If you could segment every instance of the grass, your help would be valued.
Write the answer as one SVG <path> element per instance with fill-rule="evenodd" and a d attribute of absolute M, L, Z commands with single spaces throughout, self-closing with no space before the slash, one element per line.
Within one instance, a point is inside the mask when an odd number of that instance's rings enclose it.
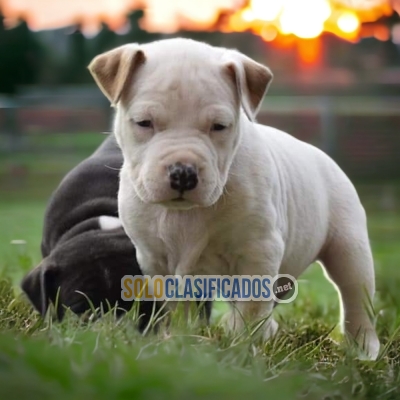
<path fill-rule="evenodd" d="M 336 329 L 339 308 L 336 292 L 325 279 L 319 267 L 315 264 L 301 277 L 299 296 L 293 304 L 279 306 L 275 311 L 282 330 L 275 339 L 263 344 L 248 335 L 234 336 L 225 333 L 219 324 L 220 316 L 225 312 L 225 304 L 217 305 L 210 328 L 193 323 L 185 324 L 179 310 L 173 317 L 169 327 L 164 326 L 157 334 L 139 335 L 134 328 L 135 309 L 117 322 L 110 314 L 99 320 L 84 322 L 69 314 L 61 324 L 53 322 L 49 316 L 42 321 L 19 292 L 19 282 L 24 273 L 40 261 L 39 245 L 46 199 L 66 169 L 72 166 L 78 156 L 65 154 L 63 158 L 66 162 L 58 162 L 54 157 L 41 161 L 52 166 L 49 172 L 40 164 L 30 169 L 10 191 L 10 181 L 6 179 L 10 158 L 0 160 L 0 224 L 1 228 L 0 239 L 0 399 L 129 399 L 144 398 L 165 399 L 239 399 L 247 398 L 304 399 L 400 399 L 400 316 L 398 310 L 400 303 L 400 217 L 396 212 L 385 210 L 380 204 L 380 195 L 370 193 L 368 186 L 360 187 L 369 211 L 370 232 L 377 272 L 376 318 L 383 349 L 380 359 L 375 362 L 357 361 L 341 342 Z M 11 161 L 17 166 L 27 161 L 22 157 Z M 14 239 L 24 240 L 27 244 L 10 244 Z M 78 157 L 85 156 L 84 151 Z"/>

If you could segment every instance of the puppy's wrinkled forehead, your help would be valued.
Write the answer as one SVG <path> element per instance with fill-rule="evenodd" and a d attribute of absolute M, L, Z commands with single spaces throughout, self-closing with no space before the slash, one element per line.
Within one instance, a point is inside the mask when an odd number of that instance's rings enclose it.
<path fill-rule="evenodd" d="M 221 67 L 221 59 L 223 52 L 219 49 L 195 42 L 184 42 L 162 44 L 154 43 L 142 47 L 146 57 L 146 62 L 140 67 L 132 80 L 129 99 L 133 102 L 144 101 L 159 103 L 170 108 L 179 107 L 182 113 L 185 109 L 202 108 L 212 104 L 225 104 L 233 106 L 238 103 L 237 93 Z"/>

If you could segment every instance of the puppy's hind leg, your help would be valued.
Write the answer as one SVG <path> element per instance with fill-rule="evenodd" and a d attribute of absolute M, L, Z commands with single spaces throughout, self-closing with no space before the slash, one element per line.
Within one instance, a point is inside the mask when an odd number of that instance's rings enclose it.
<path fill-rule="evenodd" d="M 341 319 L 342 329 L 354 339 L 366 354 L 368 358 L 373 360 L 377 358 L 380 344 L 371 318 L 372 311 L 370 306 L 373 299 L 375 288 L 375 281 L 373 261 L 366 228 L 362 230 L 351 230 L 351 233 L 337 232 L 320 258 L 325 268 L 326 273 L 336 286 L 340 294 L 341 300 Z"/>

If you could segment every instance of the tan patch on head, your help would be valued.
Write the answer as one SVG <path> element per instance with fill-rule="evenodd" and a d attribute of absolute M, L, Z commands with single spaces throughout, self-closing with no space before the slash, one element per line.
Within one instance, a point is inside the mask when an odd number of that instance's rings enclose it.
<path fill-rule="evenodd" d="M 253 120 L 257 114 L 263 99 L 273 78 L 273 74 L 268 68 L 237 52 L 231 50 L 229 58 L 232 58 L 225 66 L 226 71 L 237 87 L 238 94 L 243 108 L 250 120 Z"/>
<path fill-rule="evenodd" d="M 116 105 L 124 96 L 130 86 L 134 72 L 139 66 L 145 62 L 145 56 L 142 50 L 140 50 L 138 45 L 126 45 L 102 54 L 94 58 L 88 67 L 95 80 L 99 87 L 113 105 Z"/>

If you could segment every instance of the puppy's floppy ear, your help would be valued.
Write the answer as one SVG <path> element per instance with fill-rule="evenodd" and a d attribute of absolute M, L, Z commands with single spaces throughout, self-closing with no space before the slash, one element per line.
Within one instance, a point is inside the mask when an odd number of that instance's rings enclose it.
<path fill-rule="evenodd" d="M 112 105 L 116 105 L 124 94 L 125 89 L 129 87 L 134 72 L 137 67 L 145 62 L 145 56 L 143 52 L 137 44 L 129 44 L 117 48 L 99 55 L 94 58 L 88 67 L 98 86 L 110 101 Z"/>
<path fill-rule="evenodd" d="M 265 95 L 273 78 L 273 75 L 269 68 L 236 51 L 229 51 L 224 68 L 236 86 L 241 104 L 246 114 L 251 121 L 253 121 L 258 112 Z"/>
<path fill-rule="evenodd" d="M 47 259 L 45 258 L 40 264 L 26 275 L 22 280 L 21 287 L 35 308 L 44 316 L 46 313 L 49 305 L 49 301 L 55 301 L 56 299 L 58 288 L 58 279 L 59 273 L 58 269 L 49 264 Z"/>

